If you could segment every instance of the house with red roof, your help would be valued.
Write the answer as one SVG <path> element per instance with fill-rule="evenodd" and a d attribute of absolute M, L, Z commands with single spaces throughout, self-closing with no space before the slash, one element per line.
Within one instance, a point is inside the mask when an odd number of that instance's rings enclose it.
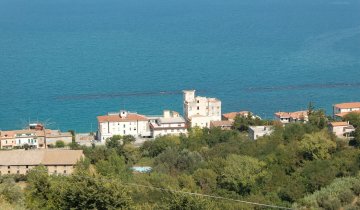
<path fill-rule="evenodd" d="M 333 113 L 334 117 L 337 117 L 342 118 L 346 115 L 353 112 L 356 113 L 360 113 L 360 102 L 348 102 L 350 103 L 345 103 L 337 104 L 333 105 Z"/>

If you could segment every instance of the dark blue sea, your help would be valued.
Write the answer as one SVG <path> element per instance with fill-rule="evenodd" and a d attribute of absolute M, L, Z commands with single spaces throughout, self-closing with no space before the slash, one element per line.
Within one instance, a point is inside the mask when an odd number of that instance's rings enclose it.
<path fill-rule="evenodd" d="M 197 89 L 200 95 L 220 98 L 223 103 L 223 112 L 249 110 L 265 118 L 272 118 L 275 111 L 293 111 L 306 108 L 309 101 L 315 102 L 316 107 L 325 109 L 331 114 L 331 104 L 348 101 L 360 101 L 360 0 L 0 0 L 0 130 L 23 128 L 28 121 L 42 121 L 52 128 L 66 130 L 73 129 L 79 132 L 96 130 L 96 116 L 123 109 L 146 114 L 161 114 L 162 109 L 174 109 L 182 112 L 182 89 Z"/>

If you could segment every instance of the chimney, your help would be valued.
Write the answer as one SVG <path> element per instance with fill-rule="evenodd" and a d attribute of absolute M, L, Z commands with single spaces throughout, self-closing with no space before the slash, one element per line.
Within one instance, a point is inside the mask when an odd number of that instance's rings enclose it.
<path fill-rule="evenodd" d="M 163 113 L 164 118 L 171 118 L 171 111 L 167 110 L 164 110 Z"/>

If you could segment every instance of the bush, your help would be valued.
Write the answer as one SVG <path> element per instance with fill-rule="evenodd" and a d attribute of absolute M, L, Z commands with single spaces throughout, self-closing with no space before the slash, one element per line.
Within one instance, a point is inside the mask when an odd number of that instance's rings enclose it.
<path fill-rule="evenodd" d="M 346 190 L 341 192 L 338 197 L 339 197 L 339 198 L 341 202 L 341 203 L 346 204 L 351 203 L 352 199 L 353 201 L 354 196 L 353 192 L 349 189 Z"/>
<path fill-rule="evenodd" d="M 340 209 L 341 205 L 341 203 L 339 199 L 337 198 L 329 198 L 325 200 L 324 200 L 321 206 L 325 209 L 328 210 L 336 210 Z"/>
<path fill-rule="evenodd" d="M 65 147 L 65 145 L 64 141 L 58 140 L 57 142 L 56 140 L 55 147 L 57 148 L 61 148 Z"/>

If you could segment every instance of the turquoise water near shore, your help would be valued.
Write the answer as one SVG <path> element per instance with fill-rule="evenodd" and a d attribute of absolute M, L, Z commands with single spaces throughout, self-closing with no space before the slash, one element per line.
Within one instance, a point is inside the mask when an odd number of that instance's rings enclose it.
<path fill-rule="evenodd" d="M 225 0 L 88 0 L 1 0 L 0 8 L 0 130 L 21 128 L 30 119 L 48 122 L 49 127 L 84 132 L 96 129 L 96 116 L 124 108 L 146 114 L 160 114 L 163 109 L 171 109 L 182 111 L 182 89 L 197 89 L 201 95 L 217 97 L 223 101 L 223 111 L 250 110 L 266 118 L 272 118 L 274 111 L 293 111 L 306 108 L 309 101 L 331 113 L 331 104 L 346 101 L 360 101 L 360 0 Z"/>

